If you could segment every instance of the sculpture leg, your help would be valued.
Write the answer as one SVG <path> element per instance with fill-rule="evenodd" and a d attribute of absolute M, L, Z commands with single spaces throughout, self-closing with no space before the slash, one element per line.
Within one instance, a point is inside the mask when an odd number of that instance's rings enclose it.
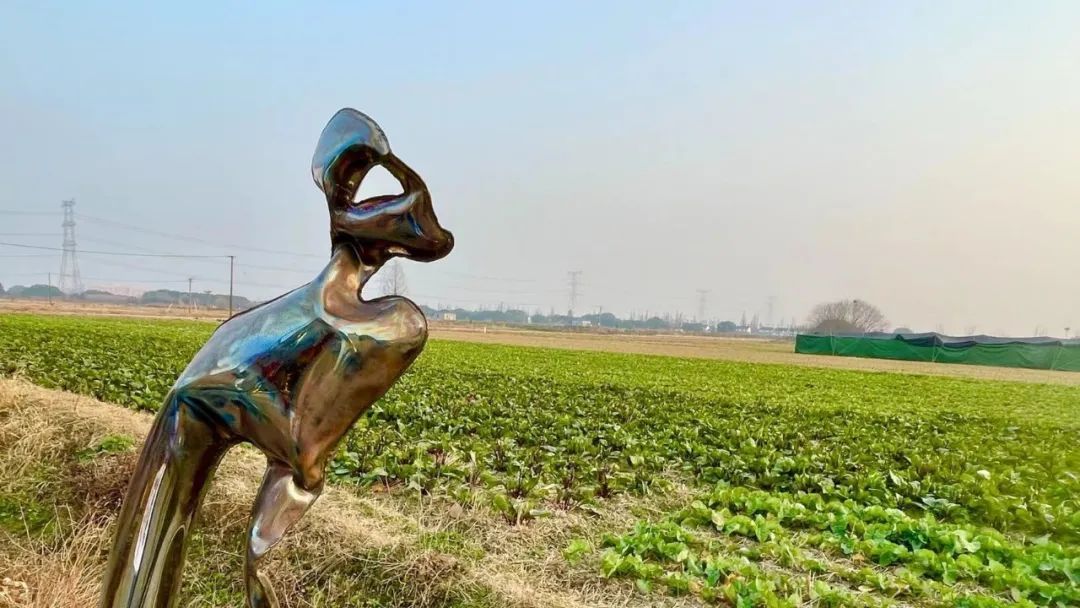
<path fill-rule="evenodd" d="M 232 444 L 200 418 L 175 395 L 170 395 L 154 423 L 142 450 L 116 526 L 115 537 L 105 578 L 100 605 L 104 608 L 164 608 L 175 605 L 185 554 L 186 542 L 194 517 L 213 472 L 222 456 Z"/>
<path fill-rule="evenodd" d="M 278 603 L 266 575 L 260 569 L 268 551 L 279 542 L 289 528 L 299 520 L 319 495 L 321 491 L 321 483 L 310 492 L 296 483 L 292 469 L 284 464 L 270 460 L 254 505 L 249 531 L 246 571 L 246 585 L 249 608 L 278 608 Z"/>

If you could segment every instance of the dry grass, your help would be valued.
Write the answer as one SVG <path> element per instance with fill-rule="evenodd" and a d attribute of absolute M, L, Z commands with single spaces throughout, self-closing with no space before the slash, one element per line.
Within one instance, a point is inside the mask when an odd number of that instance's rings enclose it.
<path fill-rule="evenodd" d="M 697 605 L 693 600 L 639 596 L 626 583 L 605 581 L 596 575 L 595 565 L 570 566 L 560 552 L 573 537 L 598 539 L 601 530 L 625 527 L 649 502 L 640 500 L 614 505 L 599 517 L 564 511 L 522 526 L 509 526 L 493 513 L 395 493 L 357 494 L 346 488 L 330 488 L 276 551 L 269 568 L 283 606 L 456 607 L 570 608 Z M 0 607 L 69 608 L 95 606 L 113 522 L 136 456 L 134 447 L 114 453 L 92 449 L 108 438 L 145 436 L 151 417 L 77 395 L 45 389 L 20 381 L 0 378 L 0 497 L 6 497 L 9 516 L 0 520 Z M 225 458 L 212 486 L 191 542 L 180 606 L 241 606 L 243 541 L 249 510 L 263 467 L 262 456 L 249 449 L 236 449 Z M 662 500 L 677 501 L 683 497 L 676 491 Z M 10 518 L 11 504 L 18 504 L 18 516 Z"/>
<path fill-rule="evenodd" d="M 63 503 L 51 503 L 41 498 L 55 493 L 54 480 L 70 458 L 69 454 L 75 442 L 93 440 L 93 425 L 74 417 L 49 416 L 44 412 L 31 412 L 16 404 L 28 389 L 20 383 L 4 382 L 0 387 L 0 463 L 2 470 L 0 497 L 20 497 L 19 501 L 5 501 L 8 510 L 20 510 L 22 529 L 9 525 L 0 530 L 0 572 L 5 573 L 0 585 L 0 607 L 57 607 L 94 605 L 102 572 L 102 560 L 98 557 L 106 547 L 104 529 L 112 518 L 100 517 L 100 507 L 116 481 L 96 487 L 93 493 L 72 493 L 87 504 L 86 516 L 80 516 Z M 103 480 L 110 476 L 115 480 L 126 474 L 119 458 L 110 458 L 94 476 Z M 79 397 L 61 397 L 65 408 Z"/>
<path fill-rule="evenodd" d="M 98 590 L 103 572 L 103 562 L 97 557 L 107 550 L 107 536 L 101 523 L 88 520 L 73 524 L 66 535 L 43 539 L 28 533 L 24 536 L 10 535 L 2 546 L 5 550 L 0 553 L 0 570 L 6 574 L 0 585 L 0 607 L 33 607 L 50 608 L 95 606 L 97 602 Z"/>

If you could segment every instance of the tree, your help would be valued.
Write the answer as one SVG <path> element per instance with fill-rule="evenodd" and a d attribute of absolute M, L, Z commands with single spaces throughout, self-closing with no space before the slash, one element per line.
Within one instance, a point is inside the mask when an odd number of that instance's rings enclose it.
<path fill-rule="evenodd" d="M 38 298 L 53 297 L 60 298 L 64 297 L 64 293 L 56 286 L 40 284 L 35 284 L 24 289 L 20 295 L 23 297 L 29 297 Z"/>
<path fill-rule="evenodd" d="M 2 283 L 0 283 L 0 296 L 3 296 L 5 293 L 5 291 Z"/>
<path fill-rule="evenodd" d="M 407 290 L 406 280 L 404 270 L 399 260 L 395 259 L 387 263 L 381 272 L 380 289 L 383 295 L 404 295 Z"/>
<path fill-rule="evenodd" d="M 858 299 L 852 300 L 842 300 L 818 304 L 812 311 L 808 320 L 808 325 L 814 332 L 827 334 L 844 333 L 866 333 L 883 331 L 887 325 L 887 321 L 883 313 L 874 305 Z"/>

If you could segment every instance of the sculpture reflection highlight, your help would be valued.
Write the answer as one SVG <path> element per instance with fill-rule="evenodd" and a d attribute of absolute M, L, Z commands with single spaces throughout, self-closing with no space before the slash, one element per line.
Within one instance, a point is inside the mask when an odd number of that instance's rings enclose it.
<path fill-rule="evenodd" d="M 401 296 L 363 300 L 360 290 L 385 262 L 394 256 L 429 262 L 447 255 L 454 245 L 452 234 L 439 225 L 428 190 L 420 176 L 392 153 L 386 135 L 372 119 L 354 109 L 342 109 L 324 127 L 312 163 L 313 178 L 325 196 L 330 211 L 331 258 L 314 281 L 265 304 L 232 317 L 220 326 L 179 377 L 157 416 L 143 448 L 120 515 L 104 583 L 101 607 L 171 607 L 177 598 L 188 535 L 211 476 L 224 453 L 238 442 L 249 442 L 265 452 L 268 463 L 250 518 L 245 571 L 247 602 L 251 608 L 278 606 L 262 566 L 270 550 L 300 518 L 322 492 L 325 467 L 337 444 L 362 413 L 381 397 L 421 353 L 427 338 L 426 318 L 417 306 Z M 402 194 L 353 201 L 365 176 L 374 166 L 382 166 L 402 184 Z"/>

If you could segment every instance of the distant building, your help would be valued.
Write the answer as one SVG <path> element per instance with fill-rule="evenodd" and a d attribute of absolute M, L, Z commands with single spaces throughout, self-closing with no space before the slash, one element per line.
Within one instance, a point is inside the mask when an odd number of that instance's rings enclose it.
<path fill-rule="evenodd" d="M 443 311 L 440 315 L 440 320 L 447 321 L 456 321 L 457 317 L 456 313 L 451 311 Z"/>

